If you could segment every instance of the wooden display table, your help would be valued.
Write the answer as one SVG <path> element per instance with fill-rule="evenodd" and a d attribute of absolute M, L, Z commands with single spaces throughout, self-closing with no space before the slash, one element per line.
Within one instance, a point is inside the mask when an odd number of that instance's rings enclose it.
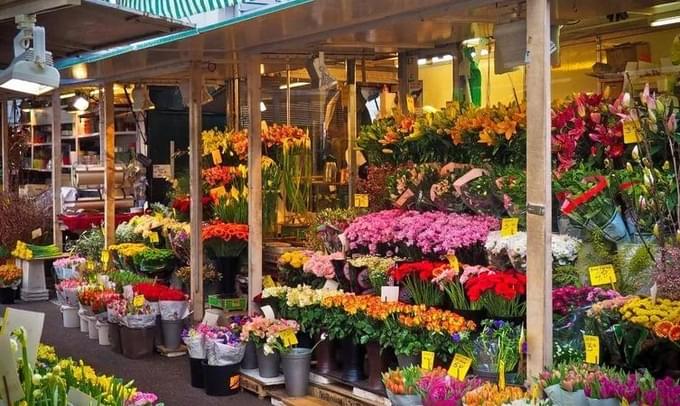
<path fill-rule="evenodd" d="M 46 287 L 45 272 L 45 261 L 50 261 L 67 256 L 62 254 L 58 256 L 32 259 L 33 260 L 16 259 L 16 266 L 22 269 L 22 283 L 20 295 L 22 301 L 45 301 L 49 299 L 49 292 Z"/>

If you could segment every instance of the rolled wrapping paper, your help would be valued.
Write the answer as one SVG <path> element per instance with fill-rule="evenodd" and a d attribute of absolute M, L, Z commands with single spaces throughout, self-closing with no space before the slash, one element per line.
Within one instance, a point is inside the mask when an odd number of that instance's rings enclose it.
<path fill-rule="evenodd" d="M 66 209 L 79 210 L 77 209 L 92 210 L 104 210 L 104 201 L 99 199 L 91 200 L 82 199 L 74 202 L 64 202 L 63 206 L 65 210 Z M 115 204 L 116 209 L 128 209 L 134 206 L 134 199 L 116 199 Z"/>
<path fill-rule="evenodd" d="M 85 171 L 76 170 L 74 176 L 74 186 L 77 187 L 97 185 L 101 185 L 104 184 L 104 171 L 95 170 L 91 170 Z M 115 171 L 114 184 L 117 188 L 124 183 L 124 173 L 121 171 Z"/>

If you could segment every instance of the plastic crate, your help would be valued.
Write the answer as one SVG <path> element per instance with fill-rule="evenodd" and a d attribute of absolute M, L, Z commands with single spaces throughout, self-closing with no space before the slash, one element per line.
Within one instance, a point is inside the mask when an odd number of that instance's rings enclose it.
<path fill-rule="evenodd" d="M 247 307 L 247 303 L 245 298 L 227 298 L 220 295 L 208 295 L 208 306 L 219 308 L 228 311 L 244 311 Z"/>

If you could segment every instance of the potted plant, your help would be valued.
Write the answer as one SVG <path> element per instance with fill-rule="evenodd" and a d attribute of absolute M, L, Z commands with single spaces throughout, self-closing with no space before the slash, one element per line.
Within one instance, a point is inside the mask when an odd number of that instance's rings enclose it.
<path fill-rule="evenodd" d="M 182 331 L 182 340 L 186 346 L 189 354 L 190 376 L 190 382 L 192 387 L 203 388 L 205 384 L 205 372 L 202 363 L 206 359 L 205 338 L 206 332 L 212 328 L 205 324 L 198 324 L 198 325 Z"/>
<path fill-rule="evenodd" d="M 0 265 L 0 304 L 14 304 L 15 292 L 21 282 L 22 274 L 22 270 L 13 264 Z"/>
<path fill-rule="evenodd" d="M 418 383 L 423 372 L 419 366 L 408 366 L 410 367 L 400 368 L 383 373 L 382 378 L 386 391 L 388 397 L 394 406 L 417 406 L 421 404 L 421 397 L 418 391 Z"/>
<path fill-rule="evenodd" d="M 299 329 L 297 322 L 291 320 L 271 319 L 258 316 L 245 323 L 242 328 L 241 337 L 244 342 L 254 342 L 256 349 L 259 372 L 260 376 L 264 378 L 272 378 L 279 375 L 280 355 L 277 350 L 284 345 L 284 337 L 290 332 L 297 333 Z"/>

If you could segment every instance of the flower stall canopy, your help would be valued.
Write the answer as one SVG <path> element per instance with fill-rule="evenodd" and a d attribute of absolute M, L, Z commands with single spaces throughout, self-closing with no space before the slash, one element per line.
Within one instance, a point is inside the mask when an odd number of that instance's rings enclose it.
<path fill-rule="evenodd" d="M 209 0 L 205 1 L 197 0 L 118 0 L 118 4 L 124 7 L 134 9 L 145 13 L 177 19 L 185 18 L 190 16 L 215 10 L 236 6 L 241 0 Z"/>

